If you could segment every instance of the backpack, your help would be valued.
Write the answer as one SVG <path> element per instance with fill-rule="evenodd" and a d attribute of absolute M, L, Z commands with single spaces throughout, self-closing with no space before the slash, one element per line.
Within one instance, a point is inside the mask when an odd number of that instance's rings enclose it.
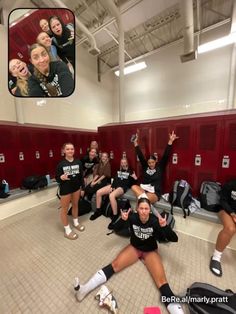
<path fill-rule="evenodd" d="M 46 176 L 29 176 L 25 178 L 24 178 L 22 182 L 22 187 L 26 189 L 33 190 L 40 189 L 38 188 L 43 188 L 48 185 L 48 182 Z"/>
<path fill-rule="evenodd" d="M 88 213 L 92 210 L 91 203 L 88 201 L 82 198 L 81 197 L 78 203 L 79 212 L 78 210 L 79 216 L 80 216 L 84 215 Z M 67 215 L 72 215 L 72 207 L 70 207 L 68 211 Z"/>
<path fill-rule="evenodd" d="M 190 212 L 189 208 L 188 208 L 191 203 L 192 200 L 191 187 L 189 184 L 186 180 L 180 180 L 174 182 L 173 188 L 169 195 L 169 201 L 171 204 L 171 213 L 173 216 L 173 206 L 177 206 L 183 209 L 184 218 L 186 218 L 186 208 L 189 216 Z"/>
<path fill-rule="evenodd" d="M 186 298 L 187 303 L 189 308 L 190 314 L 223 314 L 236 313 L 236 294 L 229 290 L 222 290 L 216 287 L 206 283 L 195 282 L 187 289 Z"/>
<path fill-rule="evenodd" d="M 105 197 L 102 202 L 101 208 L 102 214 L 106 217 L 110 217 L 110 219 L 113 215 L 113 214 L 110 202 L 109 195 Z"/>
<path fill-rule="evenodd" d="M 200 188 L 200 199 L 201 207 L 209 211 L 216 212 L 217 212 L 221 209 L 220 200 L 220 195 L 221 187 L 220 183 L 216 182 L 208 181 L 203 181 Z"/>
<path fill-rule="evenodd" d="M 108 235 L 114 232 L 115 233 L 120 236 L 126 237 L 130 237 L 131 234 L 130 231 L 129 221 L 123 221 L 121 217 L 122 216 L 119 216 L 113 225 L 113 229 L 110 233 L 106 234 Z M 132 207 L 129 200 L 124 198 L 118 198 L 117 201 L 117 206 L 118 210 L 122 209 L 123 210 L 127 210 Z"/>
<path fill-rule="evenodd" d="M 109 197 L 108 195 L 104 200 L 102 206 L 101 205 L 102 213 L 105 217 L 109 217 L 111 218 L 113 217 L 113 213 L 110 202 Z M 124 198 L 117 198 L 117 205 L 118 211 L 119 213 L 120 209 L 129 209 L 131 206 L 129 200 Z"/>

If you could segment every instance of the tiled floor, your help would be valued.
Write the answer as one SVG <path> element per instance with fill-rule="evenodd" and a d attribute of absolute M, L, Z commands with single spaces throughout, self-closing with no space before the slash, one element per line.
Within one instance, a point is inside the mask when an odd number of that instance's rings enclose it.
<path fill-rule="evenodd" d="M 75 275 L 79 275 L 82 282 L 86 281 L 93 273 L 110 262 L 123 247 L 128 243 L 127 239 L 119 237 L 113 234 L 108 237 L 106 227 L 109 222 L 108 218 L 102 217 L 93 222 L 88 219 L 88 215 L 81 217 L 81 221 L 86 225 L 86 231 L 79 234 L 79 239 L 74 241 L 67 240 L 63 236 L 63 229 L 60 225 L 58 211 L 58 201 L 55 200 L 4 220 L 0 222 L 0 314 L 15 313 L 53 313 L 106 314 L 107 310 L 99 308 L 94 296 L 98 289 L 93 292 L 81 303 L 75 301 L 73 289 L 73 280 Z M 213 244 L 179 233 L 179 243 L 161 244 L 158 249 L 162 257 L 168 280 L 175 294 L 184 294 L 188 286 L 196 281 L 207 282 L 222 288 L 230 288 L 236 291 L 236 274 L 235 270 L 236 252 L 230 250 L 226 251 L 222 260 L 224 273 L 223 278 L 217 278 L 208 271 L 209 258 L 213 250 Z M 160 305 L 162 313 L 166 313 L 165 307 L 160 304 L 158 292 L 142 261 L 137 263 L 112 277 L 107 284 L 117 299 L 121 314 L 142 314 L 145 306 Z"/>

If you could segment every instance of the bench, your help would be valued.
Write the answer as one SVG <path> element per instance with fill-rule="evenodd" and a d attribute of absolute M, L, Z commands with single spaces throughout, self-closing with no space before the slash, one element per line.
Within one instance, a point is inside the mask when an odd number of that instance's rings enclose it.
<path fill-rule="evenodd" d="M 206 211 L 206 210 L 202 208 L 199 210 L 194 211 L 196 212 L 190 213 L 191 218 L 192 217 L 196 217 L 195 218 L 201 219 L 215 223 L 220 223 L 217 213 L 213 212 Z M 152 205 L 157 209 L 164 210 L 168 212 L 170 212 L 171 208 L 171 205 L 163 199 L 159 200 L 161 201 L 158 201 Z M 127 199 L 131 202 L 133 203 L 137 201 L 137 199 L 135 195 L 131 189 L 129 189 L 123 196 L 123 198 Z M 174 216 L 176 214 L 183 215 L 183 211 L 182 208 L 174 206 L 173 209 Z M 187 215 L 186 219 L 190 218 Z"/>
<path fill-rule="evenodd" d="M 58 185 L 56 181 L 52 181 L 48 186 L 41 189 L 31 191 L 27 190 L 18 189 L 10 190 L 10 196 L 6 198 L 0 200 L 1 209 L 0 212 L 0 220 L 4 219 L 21 212 L 44 203 L 48 201 L 56 198 L 56 193 Z"/>
<path fill-rule="evenodd" d="M 185 220 L 183 217 L 183 212 L 181 208 L 177 207 L 173 207 L 173 211 L 175 220 L 175 227 L 174 227 L 177 232 L 183 233 L 206 241 L 215 244 L 218 234 L 222 229 L 222 225 L 218 217 L 217 213 L 207 211 L 201 208 L 193 213 L 190 213 L 190 216 L 187 216 Z M 164 210 L 170 212 L 171 207 L 170 203 L 166 202 L 164 198 L 152 205 L 157 209 Z M 130 188 L 123 196 L 124 199 L 128 199 L 131 202 L 132 208 L 135 208 L 137 201 L 137 199 L 134 194 Z M 232 239 L 228 247 L 236 251 L 236 236 L 232 238 Z"/>

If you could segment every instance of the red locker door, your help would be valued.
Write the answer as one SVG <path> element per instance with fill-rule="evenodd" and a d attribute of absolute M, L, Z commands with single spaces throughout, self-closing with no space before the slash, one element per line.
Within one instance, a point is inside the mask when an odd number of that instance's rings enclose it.
<path fill-rule="evenodd" d="M 162 158 L 164 151 L 168 142 L 169 134 L 172 129 L 168 120 L 164 122 L 157 122 L 153 127 L 153 138 L 151 148 L 151 154 L 157 154 L 158 161 Z M 163 192 L 169 192 L 169 184 L 170 180 L 169 175 L 169 165 L 167 165 L 163 179 L 163 185 L 162 183 Z"/>
<path fill-rule="evenodd" d="M 220 157 L 220 170 L 219 181 L 223 184 L 227 181 L 236 178 L 236 117 L 235 115 L 232 117 L 226 117 L 225 122 L 223 145 L 222 153 Z"/>
<path fill-rule="evenodd" d="M 192 166 L 194 158 L 194 149 L 193 149 L 196 145 L 196 139 L 194 129 L 194 125 L 193 121 L 185 119 L 180 122 L 176 123 L 174 128 L 177 135 L 179 137 L 173 144 L 172 150 L 169 162 L 169 187 L 168 191 L 170 191 L 175 180 L 185 179 L 190 185 L 193 185 L 193 175 Z"/>
<path fill-rule="evenodd" d="M 151 152 L 152 134 L 152 128 L 151 124 L 150 126 L 137 125 L 137 129 L 139 136 L 139 143 L 140 149 L 141 149 L 143 154 L 146 159 L 150 156 Z M 137 159 L 136 173 L 139 179 L 140 178 L 141 178 L 142 173 L 142 169 L 140 164 L 138 160 Z"/>
<path fill-rule="evenodd" d="M 130 140 L 133 134 L 136 134 L 137 130 L 137 129 L 136 125 L 125 125 L 122 129 L 122 134 L 120 134 L 120 136 L 122 140 L 122 147 L 120 147 L 120 155 L 124 155 L 122 154 L 125 153 L 129 163 L 130 166 L 136 173 L 137 169 L 137 160 L 135 152 L 134 145 Z"/>
<path fill-rule="evenodd" d="M 9 184 L 9 188 L 11 189 L 17 187 L 19 180 L 20 172 L 19 174 L 18 168 L 17 157 L 17 153 L 18 145 L 16 135 L 16 127 L 2 126 L 1 129 L 1 141 L 0 139 L 1 147 L 1 151 L 0 153 L 4 155 L 5 161 L 5 162 L 0 164 L 0 166 L 2 169 L 2 176 L 0 179 L 5 179 Z"/>
<path fill-rule="evenodd" d="M 198 194 L 202 181 L 206 180 L 210 180 L 217 181 L 219 173 L 221 161 L 220 159 L 222 148 L 222 143 L 223 123 L 221 119 L 211 117 L 207 118 L 204 118 L 201 122 L 197 122 L 196 129 L 196 139 L 195 156 L 193 162 L 194 181 L 193 185 L 193 189 L 196 194 Z"/>

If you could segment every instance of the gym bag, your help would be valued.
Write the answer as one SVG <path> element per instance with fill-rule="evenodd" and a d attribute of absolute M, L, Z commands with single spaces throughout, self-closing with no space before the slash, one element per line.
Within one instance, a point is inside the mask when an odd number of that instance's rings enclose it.
<path fill-rule="evenodd" d="M 22 182 L 22 187 L 29 190 L 35 190 L 37 189 L 46 187 L 48 184 L 48 182 L 46 176 L 29 176 L 25 178 L 24 178 Z"/>
<path fill-rule="evenodd" d="M 192 201 L 191 187 L 187 181 L 185 180 L 178 180 L 180 181 L 175 181 L 173 185 L 173 188 L 169 195 L 169 201 L 171 204 L 171 213 L 173 216 L 173 207 L 176 206 L 182 208 L 183 212 L 184 218 L 186 218 L 186 209 L 189 217 L 190 212 L 189 208 L 188 208 Z"/>
<path fill-rule="evenodd" d="M 187 290 L 186 297 L 186 301 L 188 305 L 190 314 L 234 314 L 236 313 L 236 294 L 229 290 L 221 290 L 221 289 L 206 283 L 194 282 Z"/>
<path fill-rule="evenodd" d="M 200 199 L 201 207 L 209 211 L 216 212 L 217 212 L 221 209 L 220 200 L 220 195 L 221 187 L 220 183 L 216 182 L 208 181 L 203 181 L 200 188 Z"/>
<path fill-rule="evenodd" d="M 130 237 L 130 227 L 128 219 L 127 221 L 122 220 L 121 216 L 119 216 L 113 225 L 113 229 L 110 233 L 106 234 L 108 235 L 114 232 L 115 233 L 120 236 L 126 237 Z M 117 205 L 118 211 L 122 210 L 126 210 L 128 211 L 131 206 L 130 202 L 128 199 L 122 198 L 118 198 L 117 201 Z"/>
<path fill-rule="evenodd" d="M 92 210 L 91 203 L 83 198 L 80 198 L 79 202 L 78 203 L 78 207 L 79 211 L 78 209 L 79 216 L 80 216 L 84 215 L 88 213 Z M 72 215 L 72 207 L 70 207 L 67 214 L 70 215 Z"/>

